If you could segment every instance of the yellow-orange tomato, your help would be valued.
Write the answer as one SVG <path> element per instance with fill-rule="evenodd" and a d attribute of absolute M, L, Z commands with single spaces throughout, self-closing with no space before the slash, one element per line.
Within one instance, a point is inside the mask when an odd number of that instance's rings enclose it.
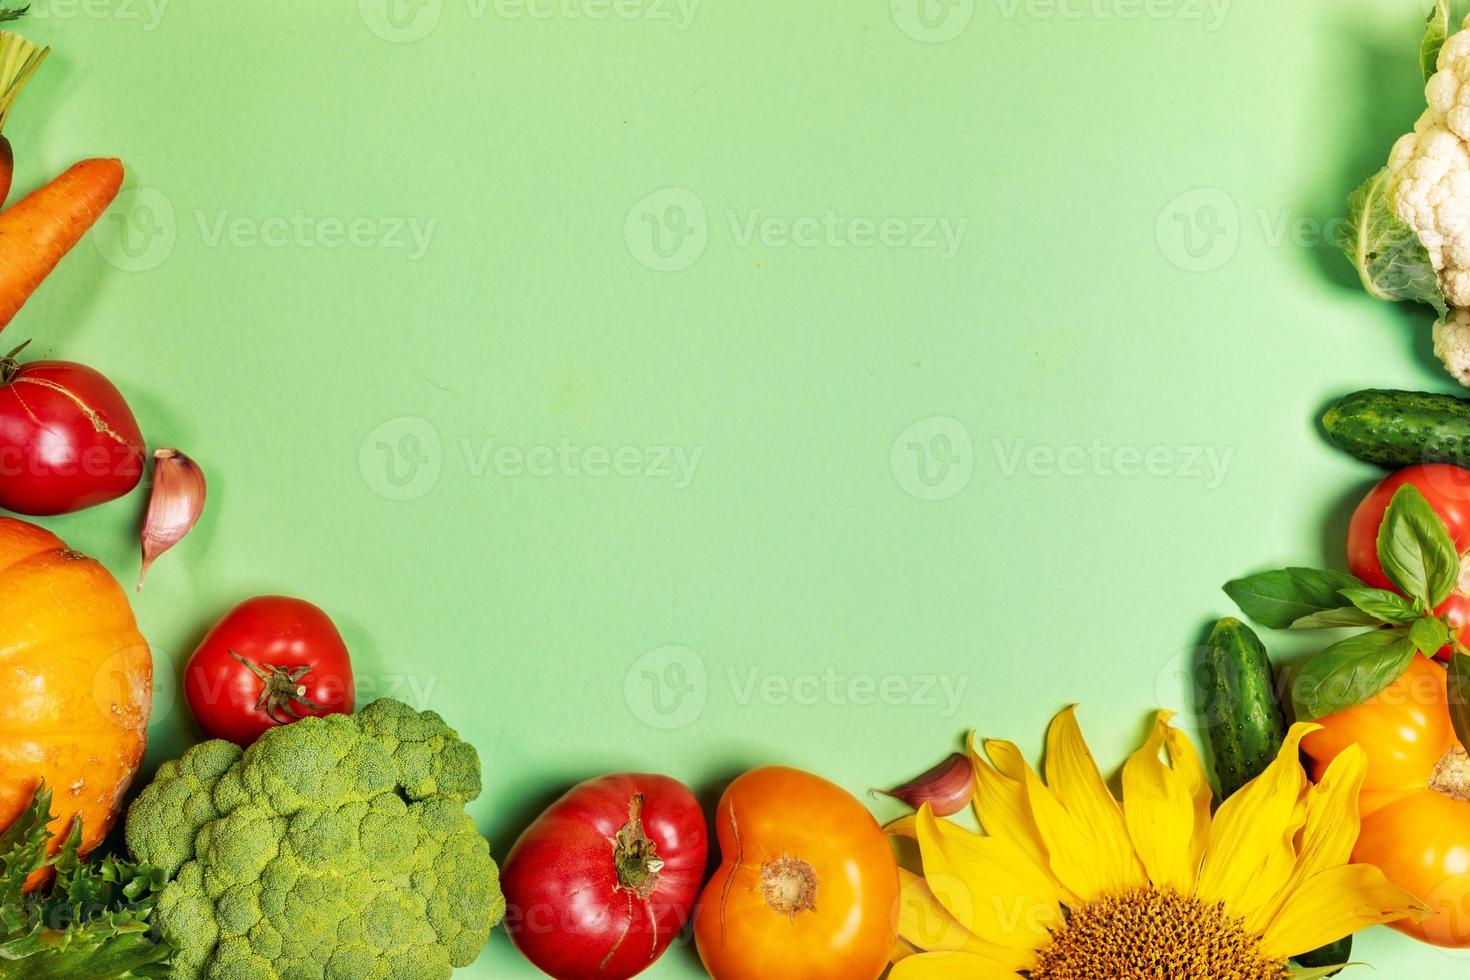
<path fill-rule="evenodd" d="M 695 922 L 696 941 L 703 963 L 714 980 L 876 980 L 887 966 L 895 943 L 899 885 L 897 865 L 891 847 L 871 814 L 850 794 L 822 778 L 790 768 L 766 767 L 743 774 L 729 786 L 719 804 L 716 824 L 723 862 L 701 896 Z"/>
<path fill-rule="evenodd" d="M 1393 927 L 1423 941 L 1450 948 L 1470 948 L 1470 761 L 1456 739 L 1449 716 L 1446 671 L 1423 656 L 1416 656 L 1407 671 L 1378 695 L 1363 704 L 1320 720 L 1323 729 L 1308 736 L 1302 743 L 1318 778 L 1333 758 L 1351 744 L 1359 744 L 1369 757 L 1361 801 L 1363 823 L 1353 860 L 1379 866 L 1390 880 L 1421 898 L 1435 912 L 1417 923 L 1404 919 Z"/>
<path fill-rule="evenodd" d="M 151 655 L 137 629 L 125 592 L 100 564 L 70 549 L 49 532 L 20 521 L 0 517 L 0 831 L 19 817 L 43 779 L 52 794 L 52 851 L 57 850 L 74 817 L 82 818 L 84 854 L 103 840 L 120 812 L 125 793 L 143 756 L 151 701 Z"/>

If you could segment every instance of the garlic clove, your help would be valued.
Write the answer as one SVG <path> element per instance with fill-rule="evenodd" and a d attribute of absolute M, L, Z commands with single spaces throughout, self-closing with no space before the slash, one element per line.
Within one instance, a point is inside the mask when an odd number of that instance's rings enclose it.
<path fill-rule="evenodd" d="M 917 810 L 927 802 L 937 816 L 948 816 L 958 813 L 968 805 L 973 797 L 975 787 L 973 766 L 969 758 L 961 753 L 954 753 L 937 765 L 909 782 L 890 790 L 878 791 L 904 802 Z"/>
<path fill-rule="evenodd" d="M 190 458 L 176 449 L 163 448 L 155 451 L 152 490 L 141 536 L 142 560 L 137 589 L 141 590 L 144 579 L 153 562 L 187 535 L 202 514 L 207 492 L 206 480 L 202 469 Z"/>

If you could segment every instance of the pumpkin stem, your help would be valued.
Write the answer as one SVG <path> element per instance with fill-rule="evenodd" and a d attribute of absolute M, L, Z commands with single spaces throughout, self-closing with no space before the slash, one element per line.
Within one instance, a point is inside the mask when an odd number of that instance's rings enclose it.
<path fill-rule="evenodd" d="M 323 709 L 307 696 L 307 688 L 301 681 L 311 669 L 308 665 L 289 668 L 268 664 L 258 665 L 229 649 L 229 655 L 250 670 L 263 684 L 260 695 L 254 707 L 258 711 L 263 711 L 272 722 L 282 725 L 299 720 L 303 717 L 296 709 L 297 703 L 315 712 Z"/>

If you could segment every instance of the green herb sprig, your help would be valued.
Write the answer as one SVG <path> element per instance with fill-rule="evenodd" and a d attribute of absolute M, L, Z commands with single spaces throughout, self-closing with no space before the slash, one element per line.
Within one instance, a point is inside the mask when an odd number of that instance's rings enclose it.
<path fill-rule="evenodd" d="M 1450 711 L 1460 742 L 1470 746 L 1470 650 L 1459 640 L 1453 625 L 1435 611 L 1458 586 L 1462 559 L 1442 521 L 1419 490 L 1407 484 L 1395 492 L 1379 530 L 1376 549 L 1384 573 L 1398 592 L 1374 588 L 1344 572 L 1290 567 L 1230 581 L 1223 588 L 1247 616 L 1267 627 L 1281 629 L 1372 628 L 1326 647 L 1305 665 L 1293 686 L 1293 701 L 1299 720 L 1314 720 L 1363 703 L 1381 692 L 1403 674 L 1417 653 L 1434 658 L 1447 645 L 1452 649 L 1448 680 Z"/>

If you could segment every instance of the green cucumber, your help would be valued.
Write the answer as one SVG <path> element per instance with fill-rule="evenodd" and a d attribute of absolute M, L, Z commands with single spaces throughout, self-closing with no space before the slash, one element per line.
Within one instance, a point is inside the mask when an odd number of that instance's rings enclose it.
<path fill-rule="evenodd" d="M 1203 689 L 1208 699 L 1206 717 L 1222 799 L 1229 797 L 1258 775 L 1275 759 L 1286 736 L 1285 716 L 1276 691 L 1275 678 L 1267 652 L 1256 634 L 1240 620 L 1226 617 L 1214 627 L 1207 642 Z"/>
<path fill-rule="evenodd" d="M 1255 632 L 1236 618 L 1224 618 L 1217 623 L 1207 641 L 1204 670 L 1205 713 L 1223 801 L 1261 774 L 1277 758 L 1288 729 L 1275 682 L 1275 676 L 1267 651 Z M 1348 936 L 1330 945 L 1294 958 L 1302 967 L 1321 968 L 1346 964 L 1351 956 L 1352 936 Z"/>
<path fill-rule="evenodd" d="M 1335 966 L 1345 967 L 1351 958 L 1353 943 L 1353 937 L 1349 935 L 1328 946 L 1294 957 L 1299 966 L 1318 969 Z M 1332 977 L 1336 973 L 1327 975 Z"/>
<path fill-rule="evenodd" d="M 1363 461 L 1394 468 L 1420 463 L 1438 462 L 1465 465 L 1470 462 L 1470 401 L 1445 394 L 1387 390 L 1364 390 L 1347 395 L 1328 408 L 1321 422 L 1330 442 Z"/>

